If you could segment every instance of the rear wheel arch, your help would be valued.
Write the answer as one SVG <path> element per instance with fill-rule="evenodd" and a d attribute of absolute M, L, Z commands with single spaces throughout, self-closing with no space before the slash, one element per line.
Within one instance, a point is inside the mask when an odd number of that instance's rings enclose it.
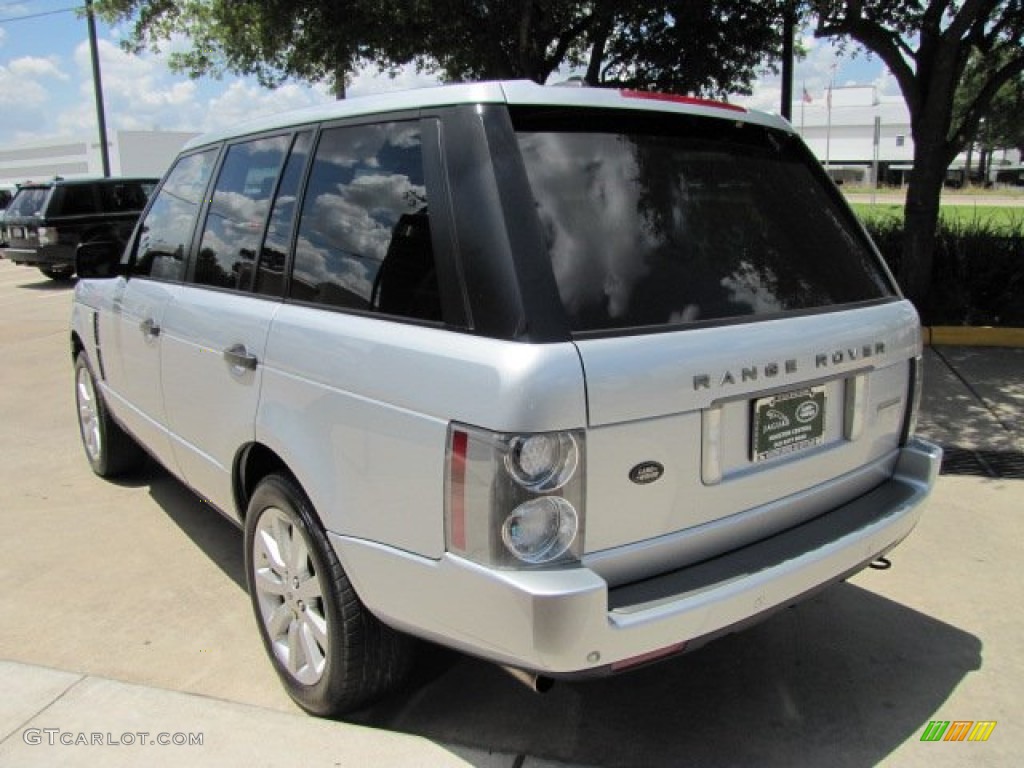
<path fill-rule="evenodd" d="M 263 479 L 272 474 L 280 474 L 289 478 L 301 489 L 302 485 L 283 459 L 271 448 L 261 443 L 253 442 L 244 446 L 238 451 L 235 461 L 233 487 L 234 499 L 239 518 L 243 523 L 252 496 L 256 488 Z"/>
<path fill-rule="evenodd" d="M 71 346 L 71 355 L 73 363 L 76 360 L 79 354 L 85 351 L 85 346 L 77 331 L 72 331 L 70 340 Z"/>

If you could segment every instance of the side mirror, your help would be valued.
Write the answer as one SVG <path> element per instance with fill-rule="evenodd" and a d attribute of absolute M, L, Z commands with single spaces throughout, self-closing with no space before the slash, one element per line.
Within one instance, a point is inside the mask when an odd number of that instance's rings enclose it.
<path fill-rule="evenodd" d="M 96 241 L 79 245 L 76 250 L 75 257 L 75 270 L 79 278 L 109 278 L 125 274 L 126 270 L 121 265 L 122 246 L 116 242 L 108 241 Z"/>

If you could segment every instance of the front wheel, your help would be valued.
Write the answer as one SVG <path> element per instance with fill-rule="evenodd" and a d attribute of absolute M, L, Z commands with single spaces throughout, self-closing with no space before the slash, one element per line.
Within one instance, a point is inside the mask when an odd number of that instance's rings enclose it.
<path fill-rule="evenodd" d="M 288 476 L 270 475 L 258 484 L 248 507 L 245 525 L 245 553 L 248 588 L 261 637 L 282 683 L 293 700 L 306 711 L 321 716 L 337 716 L 378 699 L 398 686 L 409 672 L 414 641 L 379 622 L 358 599 L 305 494 Z"/>
<path fill-rule="evenodd" d="M 80 433 L 86 456 L 93 471 L 101 477 L 113 477 L 138 468 L 145 460 L 146 454 L 139 446 L 111 417 L 99 392 L 84 352 L 80 352 L 75 360 L 75 391 Z"/>

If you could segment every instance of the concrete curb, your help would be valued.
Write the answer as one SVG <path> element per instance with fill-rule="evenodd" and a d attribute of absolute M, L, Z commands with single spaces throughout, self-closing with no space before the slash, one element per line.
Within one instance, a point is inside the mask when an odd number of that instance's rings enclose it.
<path fill-rule="evenodd" d="M 995 347 L 1024 347 L 1024 328 L 982 327 L 952 326 L 922 327 L 922 336 L 924 345 L 939 346 L 972 346 Z"/>

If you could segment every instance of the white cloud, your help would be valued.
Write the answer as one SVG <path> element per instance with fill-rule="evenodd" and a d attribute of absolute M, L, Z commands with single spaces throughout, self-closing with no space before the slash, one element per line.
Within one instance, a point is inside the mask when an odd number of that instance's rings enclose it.
<path fill-rule="evenodd" d="M 52 77 L 61 80 L 69 80 L 68 76 L 60 67 L 59 59 L 54 56 L 44 58 L 28 56 L 12 60 L 8 66 L 11 73 L 19 77 L 39 78 Z"/>
<path fill-rule="evenodd" d="M 333 98 L 327 93 L 326 88 L 288 82 L 273 91 L 242 80 L 234 80 L 228 84 L 225 90 L 201 105 L 203 131 L 232 126 L 262 116 L 324 103 Z"/>
<path fill-rule="evenodd" d="M 833 40 L 816 38 L 808 32 L 800 39 L 807 54 L 795 62 L 793 93 L 795 114 L 799 111 L 804 88 L 812 99 L 811 104 L 824 104 L 827 88 L 834 79 L 835 86 L 874 85 L 878 88 L 878 95 L 884 101 L 901 99 L 901 95 L 894 80 L 881 60 L 858 48 L 842 48 Z M 780 111 L 781 87 L 781 75 L 766 73 L 753 84 L 753 93 L 749 96 L 732 96 L 731 101 L 752 108 L 775 112 Z"/>

